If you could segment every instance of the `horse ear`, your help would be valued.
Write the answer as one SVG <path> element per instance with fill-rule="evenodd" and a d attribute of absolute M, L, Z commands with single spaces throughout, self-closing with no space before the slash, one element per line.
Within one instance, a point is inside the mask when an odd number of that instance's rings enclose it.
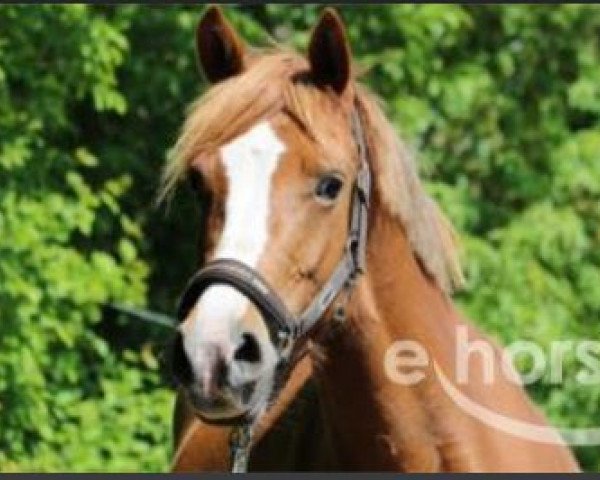
<path fill-rule="evenodd" d="M 323 13 L 312 33 L 308 53 L 313 78 L 317 84 L 331 86 L 339 95 L 344 91 L 350 79 L 350 72 L 351 56 L 349 44 L 346 36 L 343 21 L 333 8 L 326 8 Z"/>
<path fill-rule="evenodd" d="M 198 24 L 196 35 L 196 45 L 199 62 L 208 80 L 213 83 L 218 82 L 239 73 L 243 70 L 244 47 L 243 43 L 233 28 L 225 18 L 219 6 L 212 5 L 207 10 Z"/>

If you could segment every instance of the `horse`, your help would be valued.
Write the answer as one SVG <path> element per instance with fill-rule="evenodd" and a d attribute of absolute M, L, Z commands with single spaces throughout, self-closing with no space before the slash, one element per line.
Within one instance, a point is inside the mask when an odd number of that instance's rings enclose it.
<path fill-rule="evenodd" d="M 399 139 L 379 100 L 357 80 L 343 21 L 335 10 L 325 8 L 311 33 L 306 57 L 282 46 L 253 50 L 245 44 L 217 6 L 208 7 L 196 30 L 198 62 L 212 86 L 191 106 L 163 174 L 161 196 L 167 196 L 185 178 L 201 193 L 204 210 L 198 274 L 188 286 L 173 349 L 173 371 L 180 383 L 175 409 L 173 471 L 231 470 L 231 438 L 244 425 L 251 426 L 246 452 L 248 470 L 285 470 L 441 472 L 578 471 L 578 465 L 565 442 L 536 440 L 480 421 L 448 392 L 453 392 L 502 417 L 553 430 L 518 382 L 509 381 L 495 362 L 493 381 L 485 381 L 482 357 L 469 356 L 469 382 L 460 383 L 451 376 L 458 355 L 457 332 L 462 331 L 470 341 L 484 342 L 497 360 L 502 349 L 470 324 L 452 303 L 451 294 L 462 282 L 457 238 L 438 206 L 427 194 L 417 174 L 413 152 Z M 307 310 L 317 311 L 309 325 L 296 325 Z M 389 348 L 402 341 L 404 356 L 394 357 Z M 388 369 L 400 360 L 406 363 L 394 372 L 405 380 L 399 381 Z M 416 354 L 427 352 L 426 362 Z"/>

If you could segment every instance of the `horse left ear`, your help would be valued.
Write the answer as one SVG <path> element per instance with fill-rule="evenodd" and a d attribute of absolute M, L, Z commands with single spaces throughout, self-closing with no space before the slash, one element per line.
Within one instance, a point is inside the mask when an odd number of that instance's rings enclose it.
<path fill-rule="evenodd" d="M 233 28 L 225 18 L 219 6 L 210 5 L 198 25 L 196 33 L 196 47 L 200 64 L 208 80 L 213 83 L 229 78 L 242 72 L 245 48 L 243 43 Z"/>
<path fill-rule="evenodd" d="M 343 93 L 349 82 L 350 78 L 351 53 L 343 22 L 335 10 L 331 8 L 326 8 L 323 13 L 312 33 L 308 53 L 312 76 L 316 84 L 329 86 L 339 94 Z"/>

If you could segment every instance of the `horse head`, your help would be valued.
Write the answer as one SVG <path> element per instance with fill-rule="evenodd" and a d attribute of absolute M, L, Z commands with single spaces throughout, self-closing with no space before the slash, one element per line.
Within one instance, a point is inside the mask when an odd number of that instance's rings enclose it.
<path fill-rule="evenodd" d="M 166 168 L 165 185 L 184 175 L 208 198 L 206 220 L 204 224 L 205 247 L 201 253 L 203 265 L 219 265 L 223 273 L 199 289 L 198 285 L 206 274 L 190 284 L 181 302 L 179 332 L 175 345 L 175 371 L 198 414 L 207 421 L 231 423 L 241 419 L 255 419 L 265 411 L 303 345 L 325 325 L 332 314 L 332 303 L 360 267 L 352 255 L 364 255 L 364 251 L 350 251 L 349 238 L 353 228 L 365 236 L 366 223 L 357 205 L 357 184 L 362 167 L 360 143 L 365 142 L 362 131 L 357 139 L 358 115 L 351 72 L 350 50 L 342 22 L 334 11 L 326 9 L 311 34 L 307 58 L 282 50 L 255 52 L 247 48 L 217 7 L 209 8 L 197 28 L 198 60 L 212 86 L 192 108 L 174 150 L 174 161 Z M 284 312 L 275 328 L 269 306 Z M 277 334 L 289 334 L 284 346 Z M 255 299 L 247 289 L 254 283 Z"/>

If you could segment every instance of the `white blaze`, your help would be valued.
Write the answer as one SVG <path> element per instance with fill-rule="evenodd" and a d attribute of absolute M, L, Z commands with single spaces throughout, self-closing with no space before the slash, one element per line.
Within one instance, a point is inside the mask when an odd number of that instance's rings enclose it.
<path fill-rule="evenodd" d="M 222 235 L 217 246 L 215 257 L 235 259 L 255 269 L 265 248 L 268 238 L 269 203 L 272 176 L 285 149 L 268 122 L 262 122 L 220 149 L 221 159 L 224 166 L 228 184 L 225 211 L 225 221 Z M 198 348 L 204 339 L 213 342 L 217 342 L 231 351 L 223 352 L 230 357 L 241 333 L 239 320 L 248 305 L 248 299 L 232 287 L 221 285 L 216 285 L 208 288 L 200 298 L 196 309 L 198 317 L 194 323 L 194 330 L 190 335 L 186 335 L 185 348 L 192 361 L 201 349 Z"/>

